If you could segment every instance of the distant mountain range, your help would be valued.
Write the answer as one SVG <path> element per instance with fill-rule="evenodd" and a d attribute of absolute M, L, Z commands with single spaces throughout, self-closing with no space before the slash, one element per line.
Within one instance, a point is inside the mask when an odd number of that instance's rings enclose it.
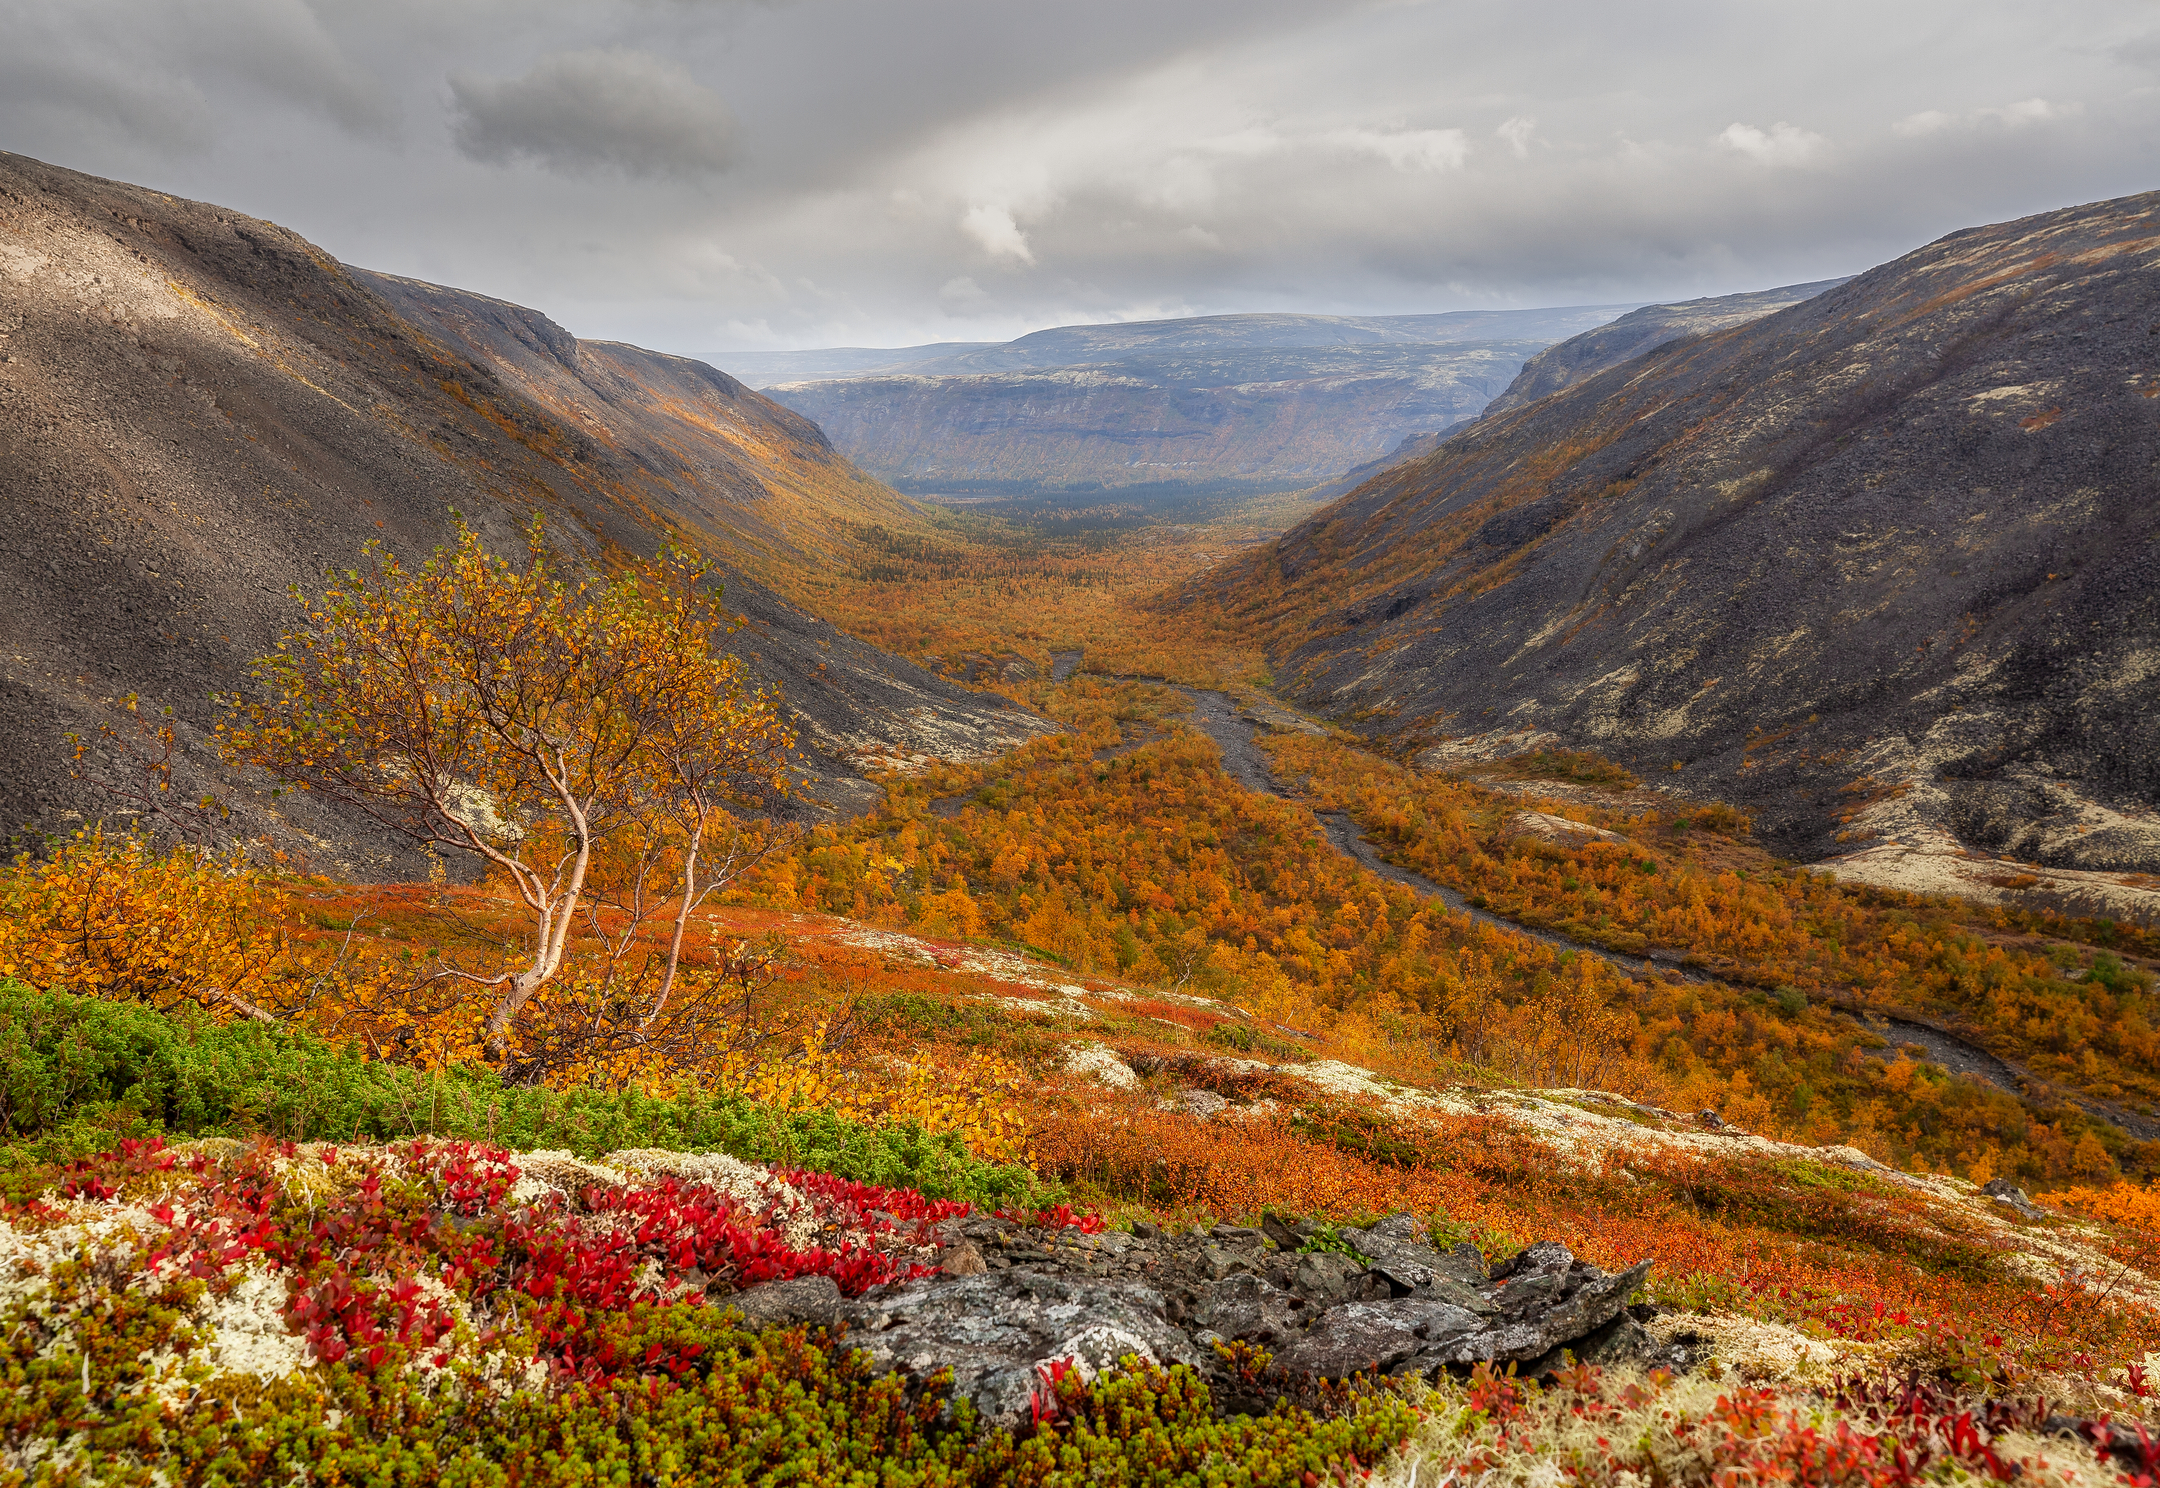
<path fill-rule="evenodd" d="M 1299 348 L 1440 344 L 1467 341 L 1527 340 L 1551 343 L 1611 320 L 1633 307 L 1621 305 L 1367 317 L 1259 313 L 1049 328 L 1003 343 L 939 343 L 895 349 L 838 348 L 806 351 L 711 353 L 703 358 L 760 390 L 791 382 L 902 374 L 937 376 L 1041 370 L 1099 363 L 1143 356 Z"/>
<path fill-rule="evenodd" d="M 1999 881 L 2081 910 L 2160 919 L 2160 885 L 2128 875 L 2160 873 L 2160 482 L 2160 380 L 2152 355 L 2160 309 L 2160 192 L 1960 232 L 1787 308 L 1602 366 L 1664 328 L 1620 321 L 1555 349 L 1523 372 L 1522 398 L 1368 480 L 1285 535 L 1208 576 L 1186 602 L 1219 607 L 1266 642 L 1283 685 L 1310 706 L 1409 748 L 1445 744 L 1436 759 L 1548 741 L 1604 751 L 1689 791 L 1748 803 L 1780 849 L 1885 883 L 1990 895 Z M 1997 853 L 2062 872 L 2059 881 L 1996 866 Z M 1713 303 L 1669 308 L 1699 325 L 1720 313 Z"/>
<path fill-rule="evenodd" d="M 1525 359 L 1554 341 L 1613 319 L 1625 305 L 1380 317 L 1254 314 L 1050 329 L 999 345 L 791 353 L 749 367 L 752 380 L 788 365 L 817 369 L 814 378 L 769 381 L 770 395 L 815 420 L 853 461 L 904 490 L 928 493 L 1298 488 L 1385 453 L 1407 434 L 1447 427 L 1474 415 L 1512 380 Z"/>
<path fill-rule="evenodd" d="M 500 549 L 516 552 L 535 513 L 560 549 L 589 557 L 648 554 L 673 536 L 688 536 L 729 566 L 726 602 L 751 622 L 731 642 L 797 712 L 816 794 L 841 809 L 881 795 L 862 775 L 897 758 L 995 753 L 1048 726 L 1034 715 L 956 686 L 849 637 L 781 597 L 790 577 L 847 560 L 849 525 L 908 518 L 915 508 L 838 455 L 815 425 L 696 360 L 574 338 L 539 312 L 478 295 L 350 269 L 287 230 L 237 213 L 0 154 L 0 477 L 9 529 L 0 560 L 0 831 L 59 831 L 117 806 L 71 774 L 66 735 L 126 722 L 122 698 L 175 708 L 183 748 L 175 784 L 185 798 L 212 788 L 240 806 L 239 826 L 356 876 L 412 876 L 419 867 L 369 826 L 228 776 L 203 746 L 215 691 L 229 690 L 301 615 L 287 590 L 321 591 L 327 565 L 351 565 L 372 538 L 410 559 L 446 540 L 455 508 Z"/>

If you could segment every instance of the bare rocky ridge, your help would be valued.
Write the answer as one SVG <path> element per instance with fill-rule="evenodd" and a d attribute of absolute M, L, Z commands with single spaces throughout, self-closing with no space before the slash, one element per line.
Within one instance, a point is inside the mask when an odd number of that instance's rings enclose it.
<path fill-rule="evenodd" d="M 1813 297 L 1848 281 L 1838 278 L 1759 291 L 1643 307 L 1551 347 L 1528 359 L 1509 387 L 1486 407 L 1482 416 L 1490 416 L 1541 398 L 1686 336 L 1704 334 L 1742 324 Z"/>
<path fill-rule="evenodd" d="M 325 566 L 352 563 L 370 538 L 417 557 L 446 539 L 455 508 L 501 550 L 515 551 L 532 513 L 567 551 L 650 553 L 671 534 L 687 535 L 730 566 L 727 601 L 751 622 L 735 642 L 802 715 L 816 792 L 837 808 L 874 794 L 860 770 L 897 759 L 999 752 L 1047 725 L 1033 715 L 961 689 L 852 639 L 790 604 L 752 576 L 815 560 L 841 522 L 906 510 L 906 503 L 835 454 L 815 426 L 698 362 L 577 340 L 532 310 L 349 270 L 289 231 L 221 209 L 0 154 L 0 486 L 12 532 L 0 555 L 0 724 L 10 741 L 0 773 L 0 828 L 54 831 L 113 809 L 110 799 L 68 775 L 64 736 L 116 718 L 124 694 L 176 708 L 185 747 L 178 787 L 232 794 L 245 832 L 269 831 L 322 866 L 362 875 L 412 873 L 417 865 L 377 833 L 227 777 L 202 748 L 214 691 L 239 686 L 248 663 L 299 617 L 288 587 L 320 590 Z"/>
<path fill-rule="evenodd" d="M 1686 336 L 1744 323 L 1813 296 L 1846 281 L 1835 279 L 1769 290 L 1641 308 L 1540 351 L 1526 360 L 1508 387 L 1479 410 L 1425 432 L 1405 434 L 1394 448 L 1302 493 L 1315 502 L 1334 501 L 1392 469 L 1434 453 L 1444 438 L 1461 424 L 1516 407 Z"/>
<path fill-rule="evenodd" d="M 1271 629 L 1279 678 L 1306 704 L 1410 744 L 1545 735 L 1610 754 L 1691 794 L 1742 801 L 1780 851 L 1814 860 L 1891 842 L 1972 863 L 1999 855 L 2101 876 L 2133 897 L 2150 887 L 2124 875 L 2160 870 L 2160 715 L 2154 710 L 2160 574 L 2160 383 L 2151 366 L 2160 324 L 2160 195 L 2149 194 L 1959 233 L 1811 299 L 1738 327 L 1682 340 L 1450 437 L 1433 454 L 1384 474 L 1207 582 L 1221 601 Z"/>

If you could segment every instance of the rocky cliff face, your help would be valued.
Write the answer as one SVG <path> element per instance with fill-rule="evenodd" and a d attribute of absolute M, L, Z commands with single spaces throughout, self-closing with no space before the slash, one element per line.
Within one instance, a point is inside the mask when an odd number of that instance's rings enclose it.
<path fill-rule="evenodd" d="M 178 784 L 236 795 L 244 831 L 270 831 L 326 868 L 393 874 L 413 866 L 368 832 L 228 779 L 201 748 L 215 692 L 240 685 L 248 663 L 299 617 L 288 587 L 320 589 L 325 566 L 351 563 L 366 540 L 381 538 L 402 554 L 422 554 L 447 536 L 453 507 L 504 547 L 536 512 L 566 551 L 648 553 L 671 534 L 687 535 L 732 566 L 727 596 L 751 622 L 736 641 L 803 715 L 819 791 L 836 806 L 873 793 L 858 768 L 899 755 L 997 751 L 1044 725 L 841 635 L 758 582 L 829 553 L 844 523 L 905 512 L 906 503 L 837 456 L 813 425 L 697 362 L 577 340 L 533 310 L 349 270 L 290 232 L 238 214 L 0 154 L 0 481 L 11 531 L 0 551 L 0 725 L 10 742 L 0 768 L 0 825 L 51 831 L 112 810 L 112 800 L 69 775 L 65 737 L 116 719 L 126 694 L 176 708 L 184 750 Z"/>
<path fill-rule="evenodd" d="M 1550 347 L 1529 358 L 1508 388 L 1484 409 L 1486 415 L 1498 414 L 1558 391 L 1685 336 L 1702 334 L 1746 323 L 1805 300 L 1848 281 L 1840 278 L 1747 293 L 1644 307 Z"/>
<path fill-rule="evenodd" d="M 1208 594 L 1261 629 L 1297 697 L 1405 741 L 1542 735 L 1605 751 L 1682 787 L 1746 802 L 1784 851 L 1815 858 L 1878 844 L 2116 874 L 2160 870 L 2160 600 L 2160 373 L 2160 193 L 1961 232 L 1771 316 L 1680 342 L 1456 433 L 1429 456 L 1388 471 L 1226 572 Z"/>

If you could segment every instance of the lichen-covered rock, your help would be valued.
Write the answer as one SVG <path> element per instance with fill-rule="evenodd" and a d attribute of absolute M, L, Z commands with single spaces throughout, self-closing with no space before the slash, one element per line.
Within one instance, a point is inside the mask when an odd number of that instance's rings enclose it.
<path fill-rule="evenodd" d="M 987 1421 L 1007 1427 L 1025 1418 L 1040 1378 L 1039 1367 L 1068 1359 L 1091 1371 L 1110 1367 L 1126 1356 L 1160 1364 L 1204 1364 L 1202 1349 L 1189 1335 L 1167 1323 L 1162 1294 L 1132 1282 L 1078 1280 L 1032 1271 L 1011 1270 L 976 1276 L 935 1279 L 896 1287 L 841 1308 L 852 1342 L 869 1352 L 878 1370 L 898 1369 L 920 1379 L 950 1366 L 955 1396 L 969 1398 Z"/>
<path fill-rule="evenodd" d="M 1435 1356 L 1435 1352 L 1477 1332 L 1481 1321 L 1476 1315 L 1448 1303 L 1415 1298 L 1398 1298 L 1380 1302 L 1342 1304 L 1321 1315 L 1309 1333 L 1277 1356 L 1276 1364 L 1288 1373 L 1340 1378 L 1361 1372 L 1390 1372 L 1409 1359 Z"/>
<path fill-rule="evenodd" d="M 843 1300 L 837 1284 L 829 1277 L 820 1274 L 754 1285 L 724 1299 L 739 1310 L 748 1326 L 758 1327 L 796 1323 L 829 1325 L 839 1321 Z"/>

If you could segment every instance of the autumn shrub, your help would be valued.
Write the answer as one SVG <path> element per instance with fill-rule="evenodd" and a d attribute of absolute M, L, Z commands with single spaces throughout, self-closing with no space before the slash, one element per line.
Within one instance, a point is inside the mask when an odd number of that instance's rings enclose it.
<path fill-rule="evenodd" d="M 1494 773 L 1517 779 L 1544 779 L 1586 785 L 1613 791 L 1627 791 L 1640 783 L 1638 778 L 1621 766 L 1592 752 L 1561 749 L 1539 749 L 1510 756 L 1492 768 Z"/>
<path fill-rule="evenodd" d="M 282 1006 L 310 968 L 296 957 L 272 905 L 276 892 L 261 873 L 239 856 L 223 856 L 191 846 L 161 848 L 139 833 L 83 829 L 42 859 L 22 854 L 0 877 L 0 976 L 165 1010 L 191 1005 L 263 1018 Z"/>
<path fill-rule="evenodd" d="M 1921 1013 L 1965 1028 L 1973 1040 L 2067 1084 L 2115 1101 L 2134 1091 L 2160 1099 L 2160 1007 L 2149 976 L 2098 950 L 2085 976 L 2067 959 L 2002 941 L 1981 909 L 1955 901 L 1839 883 L 1824 873 L 1733 855 L 1746 849 L 1667 836 L 1656 821 L 1592 808 L 1593 823 L 1628 840 L 1510 852 L 1503 828 L 1522 803 L 1469 782 L 1411 770 L 1335 741 L 1286 735 L 1267 740 L 1279 774 L 1304 778 L 1317 808 L 1347 811 L 1389 857 L 1495 914 L 1630 957 L 1670 948 L 1720 980 L 1682 985 L 1650 978 L 1633 984 L 1620 1040 L 1667 1084 L 1670 1103 L 1715 1106 L 1740 1125 L 1813 1143 L 1847 1141 L 1883 1158 L 2037 1182 L 2160 1170 L 2160 1154 L 2071 1105 L 2019 1098 L 1914 1062 L 1874 1057 L 1874 1039 L 1838 1007 Z M 1778 1017 L 1763 1017 L 1756 988 L 1776 999 Z M 1725 819 L 1697 811 L 1690 825 L 1718 827 Z"/>
<path fill-rule="evenodd" d="M 1308 1049 L 1253 1028 L 1247 1022 L 1219 1022 L 1203 1035 L 1203 1041 L 1218 1048 L 1290 1063 L 1309 1062 L 1314 1056 Z"/>
<path fill-rule="evenodd" d="M 767 1109 L 783 1113 L 823 1111 L 860 1123 L 906 1123 L 932 1135 L 956 1135 L 972 1152 L 996 1161 L 1024 1157 L 1028 1131 L 1020 1107 L 1021 1070 L 1014 1062 L 989 1053 L 944 1057 L 935 1051 L 917 1051 L 909 1057 L 876 1064 L 843 1067 L 827 1053 L 828 1025 L 814 1026 L 797 1052 L 761 1061 L 738 1059 L 723 1065 L 720 1078 L 723 1089 L 741 1093 Z"/>

